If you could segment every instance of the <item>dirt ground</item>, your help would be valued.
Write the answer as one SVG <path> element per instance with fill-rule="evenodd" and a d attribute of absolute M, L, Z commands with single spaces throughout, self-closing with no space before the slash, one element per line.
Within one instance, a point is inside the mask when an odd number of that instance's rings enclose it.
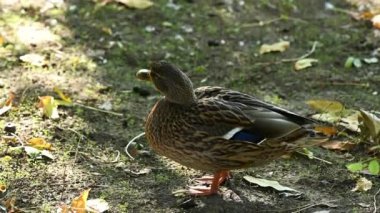
<path fill-rule="evenodd" d="M 380 207 L 380 196 L 374 196 L 380 186 L 379 177 L 348 172 L 345 165 L 368 157 L 362 143 L 349 152 L 335 152 L 317 147 L 311 149 L 314 155 L 332 163 L 327 163 L 295 154 L 262 167 L 235 171 L 232 178 L 222 186 L 223 195 L 205 197 L 173 196 L 172 191 L 186 188 L 193 178 L 201 176 L 202 172 L 185 168 L 151 152 L 139 155 L 134 161 L 125 154 L 124 148 L 128 141 L 143 131 L 145 116 L 160 96 L 151 85 L 135 79 L 136 70 L 147 67 L 151 60 L 164 59 L 180 66 L 190 77 L 196 86 L 217 85 L 245 92 L 304 115 L 315 113 L 304 102 L 311 99 L 338 100 L 348 108 L 380 111 L 380 70 L 378 64 L 364 64 L 359 68 L 344 68 L 347 57 L 369 58 L 377 54 L 375 50 L 379 47 L 380 36 L 368 22 L 355 20 L 344 10 L 358 11 L 345 1 L 328 1 L 340 10 L 326 10 L 326 1 L 284 0 L 235 1 L 231 0 L 179 1 L 157 0 L 152 7 L 144 10 L 132 9 L 114 2 L 104 4 L 99 1 L 12 1 L 0 0 L 0 35 L 3 40 L 0 44 L 0 96 L 4 99 L 11 90 L 16 94 L 12 111 L 1 115 L 1 130 L 8 121 L 16 124 L 18 136 L 23 140 L 35 137 L 43 137 L 55 147 L 54 160 L 39 160 L 22 153 L 13 154 L 11 160 L 0 162 L 0 183 L 7 184 L 7 193 L 0 196 L 0 200 L 16 197 L 16 206 L 26 212 L 54 212 L 63 203 L 68 204 L 85 189 L 91 188 L 90 198 L 104 198 L 109 204 L 111 212 L 374 212 L 376 202 Z M 56 95 L 52 90 L 55 85 L 79 105 L 59 108 L 60 118 L 56 120 L 42 118 L 36 105 L 39 96 Z M 274 180 L 303 193 L 295 196 L 251 184 L 242 179 L 246 175 Z M 315 41 L 317 45 L 311 56 L 319 60 L 318 64 L 308 69 L 296 72 L 287 60 L 297 58 L 310 51 Z M 282 53 L 259 55 L 259 49 L 262 43 L 274 43 L 281 40 L 291 41 L 289 49 Z M 360 176 L 373 181 L 373 188 L 366 192 L 351 192 Z M 38 65 L 32 65 L 21 61 L 19 57 L 29 53 L 37 53 L 45 57 Z M 111 114 L 89 108 L 97 108 L 111 104 L 111 111 L 122 114 Z M 139 139 L 137 149 L 150 151 L 145 139 Z M 4 157 L 5 147 L 0 145 L 0 157 Z"/>

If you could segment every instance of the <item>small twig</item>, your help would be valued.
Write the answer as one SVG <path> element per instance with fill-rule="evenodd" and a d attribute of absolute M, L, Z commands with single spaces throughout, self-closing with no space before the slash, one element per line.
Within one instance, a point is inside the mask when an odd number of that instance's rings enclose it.
<path fill-rule="evenodd" d="M 15 137 L 22 146 L 20 147 L 24 147 L 24 143 L 21 139 L 20 137 L 13 133 L 10 134 Z"/>
<path fill-rule="evenodd" d="M 120 151 L 116 150 L 117 154 L 116 158 L 112 161 L 109 163 L 114 163 L 118 162 L 118 161 L 120 157 Z"/>
<path fill-rule="evenodd" d="M 377 211 L 377 203 L 376 205 L 377 201 L 376 198 L 377 196 L 380 192 L 380 187 L 379 189 L 375 194 L 373 197 L 374 201 L 374 209 L 373 213 L 376 213 Z"/>
<path fill-rule="evenodd" d="M 141 133 L 133 138 L 133 139 L 129 141 L 124 150 L 125 150 L 125 153 L 133 160 L 136 158 L 132 157 L 128 151 L 129 146 L 136 140 L 140 138 L 145 135 L 145 132 L 143 132 Z"/>
<path fill-rule="evenodd" d="M 324 159 L 313 156 L 310 156 L 302 152 L 298 151 L 296 151 L 296 153 L 306 156 L 311 159 L 319 160 L 319 161 L 332 165 L 333 163 L 329 161 L 325 160 Z"/>
<path fill-rule="evenodd" d="M 304 211 L 304 210 L 312 208 L 317 206 L 324 205 L 329 206 L 329 202 L 333 202 L 337 200 L 331 200 L 333 201 L 324 202 L 308 204 L 303 206 L 299 209 L 295 211 L 291 212 L 294 213 L 298 213 Z"/>
<path fill-rule="evenodd" d="M 99 109 L 94 107 L 88 106 L 78 103 L 73 103 L 74 106 L 77 106 L 92 110 L 105 113 L 111 114 L 113 115 L 122 117 L 124 115 L 121 113 L 119 113 L 111 111 Z"/>
<path fill-rule="evenodd" d="M 313 45 L 310 51 L 305 54 L 297 58 L 287 59 L 283 59 L 280 61 L 284 63 L 288 62 L 292 62 L 300 60 L 306 58 L 315 52 L 316 47 L 318 43 L 317 41 L 314 41 Z"/>
<path fill-rule="evenodd" d="M 242 26 L 243 28 L 250 27 L 254 27 L 259 26 L 259 27 L 267 25 L 278 21 L 285 20 L 291 20 L 304 23 L 309 23 L 306 21 L 298 18 L 283 16 L 276 18 L 265 21 L 260 21 L 256 23 L 252 23 L 244 24 Z"/>
<path fill-rule="evenodd" d="M 335 86 L 355 86 L 367 88 L 369 87 L 369 84 L 368 83 L 364 83 L 350 82 L 315 82 L 318 84 L 323 86 L 325 85 L 330 86 L 328 85 Z"/>
<path fill-rule="evenodd" d="M 269 65 L 276 64 L 284 63 L 293 62 L 306 58 L 315 52 L 316 48 L 316 47 L 318 43 L 317 41 L 314 41 L 312 48 L 305 54 L 299 57 L 295 58 L 283 59 L 279 61 L 267 62 L 259 62 L 254 64 L 256 65 L 260 65 L 265 66 Z"/>

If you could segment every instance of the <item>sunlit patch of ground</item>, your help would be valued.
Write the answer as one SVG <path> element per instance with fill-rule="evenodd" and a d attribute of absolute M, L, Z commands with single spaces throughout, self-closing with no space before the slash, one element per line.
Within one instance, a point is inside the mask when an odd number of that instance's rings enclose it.
<path fill-rule="evenodd" d="M 22 209 L 37 212 L 52 212 L 62 203 L 69 203 L 85 189 L 91 188 L 90 198 L 103 198 L 111 205 L 111 212 L 144 211 L 171 212 L 205 212 L 296 211 L 305 207 L 305 212 L 321 210 L 366 212 L 373 211 L 373 197 L 380 183 L 377 177 L 364 175 L 374 183 L 373 189 L 364 193 L 351 192 L 359 175 L 348 172 L 344 164 L 365 158 L 366 154 L 361 145 L 350 153 L 333 152 L 318 148 L 312 150 L 315 155 L 333 163 L 332 165 L 296 155 L 289 159 L 283 159 L 260 168 L 254 168 L 235 172 L 232 179 L 223 186 L 225 191 L 232 190 L 243 202 L 238 202 L 230 197 L 216 196 L 205 198 L 175 197 L 171 192 L 183 189 L 193 182 L 189 179 L 201 176 L 202 172 L 188 169 L 150 152 L 131 160 L 124 153 L 124 147 L 131 138 L 142 132 L 145 116 L 158 97 L 158 93 L 147 84 L 135 80 L 135 72 L 141 68 L 145 68 L 150 60 L 163 58 L 181 66 L 197 85 L 219 85 L 246 92 L 301 113 L 311 113 L 304 103 L 307 99 L 317 98 L 338 100 L 351 108 L 378 109 L 379 76 L 378 65 L 365 65 L 359 69 L 344 69 L 346 57 L 352 56 L 364 58 L 369 57 L 378 46 L 378 37 L 374 36 L 373 29 L 343 13 L 326 10 L 323 1 L 260 1 L 254 2 L 244 1 L 155 1 L 154 6 L 145 10 L 129 9 L 121 4 L 92 1 L 44 1 L 0 0 L 0 98 L 5 98 L 11 90 L 16 94 L 13 109 L 1 116 L 0 129 L 8 122 L 16 124 L 18 136 L 24 141 L 34 137 L 43 137 L 57 149 L 53 152 L 55 160 L 37 160 L 23 153 L 11 154 L 12 159 L 0 165 L 0 181 L 8 185 L 7 194 L 0 199 L 16 197 L 16 206 Z M 56 120 L 42 118 L 37 105 L 39 96 L 49 95 L 59 98 L 53 89 L 56 85 L 75 102 L 85 106 L 59 106 L 60 119 Z M 291 197 L 267 188 L 261 188 L 243 181 L 246 174 L 278 181 L 282 184 L 304 192 L 301 197 Z M 309 51 L 315 41 L 319 43 L 312 57 L 319 60 L 318 65 L 295 73 L 292 63 L 282 63 L 281 59 L 292 59 L 303 55 Z M 285 53 L 260 55 L 259 50 L 262 43 L 274 43 L 281 40 L 290 40 L 290 48 Z M 95 110 L 109 102 L 112 110 L 122 116 Z M 331 1 L 336 7 L 355 10 L 341 1 Z M 146 142 L 141 138 L 139 150 L 150 151 Z M 4 157 L 5 149 L 4 144 L 0 148 L 0 157 Z"/>

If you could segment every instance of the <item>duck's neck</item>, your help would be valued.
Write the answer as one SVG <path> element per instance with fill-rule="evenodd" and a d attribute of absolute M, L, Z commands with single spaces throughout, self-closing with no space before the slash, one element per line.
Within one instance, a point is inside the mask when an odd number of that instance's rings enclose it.
<path fill-rule="evenodd" d="M 181 105 L 190 105 L 195 103 L 196 101 L 196 97 L 191 83 L 189 79 L 187 86 L 175 87 L 174 87 L 165 94 L 165 100 L 167 100 L 169 102 Z"/>

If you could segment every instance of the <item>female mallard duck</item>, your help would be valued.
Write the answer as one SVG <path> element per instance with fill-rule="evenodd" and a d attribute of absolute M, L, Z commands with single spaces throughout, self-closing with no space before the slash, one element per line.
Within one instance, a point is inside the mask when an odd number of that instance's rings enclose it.
<path fill-rule="evenodd" d="M 157 90 L 165 96 L 155 104 L 147 118 L 145 128 L 146 136 L 151 147 L 159 154 L 167 157 L 185 166 L 214 173 L 213 178 L 209 179 L 212 187 L 194 187 L 189 190 L 190 194 L 197 195 L 210 195 L 218 192 L 219 185 L 229 177 L 229 170 L 238 169 L 265 164 L 301 147 L 309 146 L 325 140 L 325 137 L 319 136 L 311 129 L 314 121 L 286 110 L 261 101 L 252 96 L 235 91 L 219 87 L 206 86 L 194 90 L 191 80 L 178 68 L 165 61 L 151 63 L 151 70 L 139 70 L 136 75 L 139 79 L 153 82 Z"/>

